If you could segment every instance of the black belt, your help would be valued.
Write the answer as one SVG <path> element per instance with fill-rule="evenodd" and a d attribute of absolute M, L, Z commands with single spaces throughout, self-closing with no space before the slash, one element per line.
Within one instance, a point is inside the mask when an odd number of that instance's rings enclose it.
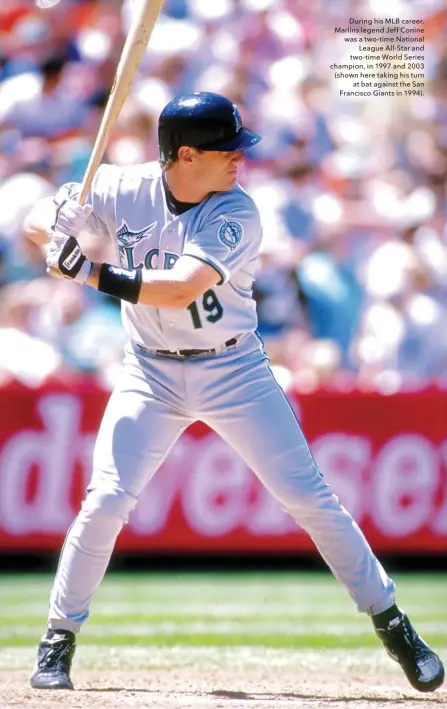
<path fill-rule="evenodd" d="M 156 350 L 156 354 L 162 356 L 167 356 L 177 358 L 186 358 L 192 356 L 204 354 L 217 354 L 217 350 L 213 348 L 211 349 L 183 349 L 174 351 L 164 350 Z M 232 346 L 237 343 L 237 338 L 232 338 L 224 343 L 227 348 Z"/>

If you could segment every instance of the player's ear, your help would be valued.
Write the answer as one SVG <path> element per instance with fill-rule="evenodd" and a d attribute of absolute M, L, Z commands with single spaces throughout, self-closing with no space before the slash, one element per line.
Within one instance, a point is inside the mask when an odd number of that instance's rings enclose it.
<path fill-rule="evenodd" d="M 178 150 L 178 157 L 180 161 L 190 164 L 194 161 L 194 153 L 195 153 L 194 149 L 189 146 L 181 146 Z"/>

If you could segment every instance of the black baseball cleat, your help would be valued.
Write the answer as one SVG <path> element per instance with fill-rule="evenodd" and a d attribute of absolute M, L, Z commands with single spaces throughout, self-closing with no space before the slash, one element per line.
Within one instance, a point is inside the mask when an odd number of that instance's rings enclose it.
<path fill-rule="evenodd" d="M 376 633 L 383 643 L 388 654 L 392 659 L 399 663 L 413 688 L 422 692 L 430 692 L 435 690 L 443 684 L 445 672 L 442 662 L 436 653 L 430 649 L 414 629 L 407 615 L 399 609 L 398 614 L 383 623 L 377 616 L 373 617 Z"/>
<path fill-rule="evenodd" d="M 70 672 L 72 660 L 76 646 L 75 633 L 65 630 L 48 630 L 47 634 L 43 636 L 39 644 L 37 662 L 32 676 L 30 681 L 33 688 L 38 689 L 66 689 L 73 690 L 73 685 L 70 678 Z"/>

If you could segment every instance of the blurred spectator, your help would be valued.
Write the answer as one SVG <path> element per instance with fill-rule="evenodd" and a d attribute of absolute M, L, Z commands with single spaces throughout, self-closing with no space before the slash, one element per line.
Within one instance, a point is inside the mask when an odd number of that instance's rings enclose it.
<path fill-rule="evenodd" d="M 442 0 L 412 4 L 411 17 L 425 19 L 425 96 L 355 100 L 341 98 L 329 64 L 346 61 L 349 53 L 334 26 L 347 26 L 347 19 L 385 16 L 390 8 L 377 0 L 193 0 L 167 0 L 105 155 L 105 160 L 123 165 L 158 159 L 156 126 L 159 112 L 175 93 L 194 90 L 222 91 L 240 104 L 244 122 L 265 137 L 257 148 L 247 153 L 240 180 L 259 205 L 264 232 L 254 293 L 258 304 L 260 334 L 265 338 L 274 370 L 284 387 L 294 384 L 306 390 L 318 386 L 360 386 L 388 391 L 447 383 L 447 244 L 445 175 L 447 170 L 447 10 Z M 122 335 L 117 304 L 96 293 L 45 277 L 41 248 L 23 243 L 21 221 L 37 198 L 53 194 L 63 182 L 82 180 L 112 82 L 124 39 L 139 0 L 65 0 L 50 10 L 40 11 L 28 0 L 2 0 L 0 7 L 0 372 L 34 384 L 50 374 L 81 371 L 95 372 L 111 384 L 121 357 Z M 114 260 L 109 244 L 83 234 L 83 247 L 98 260 Z M 395 0 L 394 16 L 409 14 L 404 2 Z M 27 349 L 26 361 L 13 353 Z"/>
<path fill-rule="evenodd" d="M 35 136 L 54 139 L 59 138 L 68 132 L 82 127 L 86 117 L 86 106 L 67 91 L 63 81 L 63 71 L 66 63 L 64 58 L 60 56 L 54 56 L 43 62 L 39 68 L 39 73 L 25 73 L 5 81 L 0 92 L 0 119 L 5 127 L 9 126 L 19 131 L 22 137 Z"/>

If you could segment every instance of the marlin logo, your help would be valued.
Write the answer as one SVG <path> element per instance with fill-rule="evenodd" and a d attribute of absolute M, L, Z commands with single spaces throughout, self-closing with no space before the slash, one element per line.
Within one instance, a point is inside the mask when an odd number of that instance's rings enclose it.
<path fill-rule="evenodd" d="M 232 252 L 235 249 L 243 237 L 244 231 L 242 224 L 235 220 L 231 220 L 222 215 L 219 216 L 223 221 L 218 231 L 218 236 L 221 242 L 225 244 Z"/>
<path fill-rule="evenodd" d="M 242 123 L 240 114 L 236 106 L 233 103 L 233 114 L 235 122 L 236 130 L 238 133 L 242 128 Z"/>
<path fill-rule="evenodd" d="M 117 232 L 117 238 L 118 242 L 121 246 L 128 247 L 133 246 L 140 241 L 150 236 L 152 231 L 157 226 L 157 221 L 154 222 L 146 227 L 140 231 L 135 232 L 130 229 L 127 223 L 123 220 L 121 226 Z"/>

